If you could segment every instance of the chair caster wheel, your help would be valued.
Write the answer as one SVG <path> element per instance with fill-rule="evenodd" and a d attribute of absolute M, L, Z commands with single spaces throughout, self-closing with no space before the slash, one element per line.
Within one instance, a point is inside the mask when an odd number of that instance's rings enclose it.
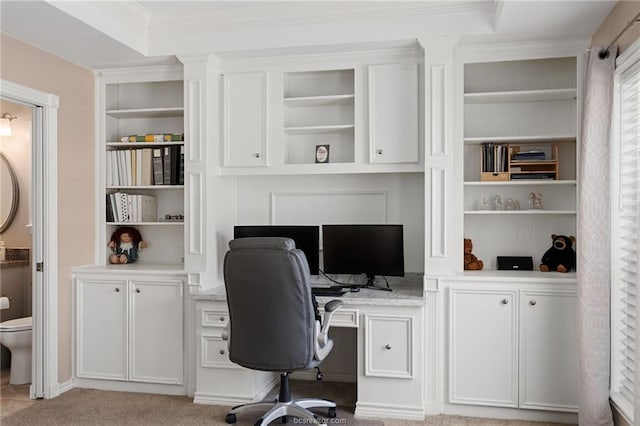
<path fill-rule="evenodd" d="M 232 413 L 230 413 L 225 416 L 225 422 L 228 424 L 232 424 L 236 423 L 237 419 L 236 415 Z"/>
<path fill-rule="evenodd" d="M 336 418 L 337 414 L 337 411 L 335 407 L 332 407 L 328 408 L 328 417 L 331 418 Z"/>
<path fill-rule="evenodd" d="M 316 380 L 319 381 L 323 380 L 324 376 L 323 377 L 323 373 L 319 372 L 317 372 L 316 376 Z"/>
<path fill-rule="evenodd" d="M 256 426 L 261 426 L 263 421 L 263 419 L 261 418 L 253 425 Z"/>

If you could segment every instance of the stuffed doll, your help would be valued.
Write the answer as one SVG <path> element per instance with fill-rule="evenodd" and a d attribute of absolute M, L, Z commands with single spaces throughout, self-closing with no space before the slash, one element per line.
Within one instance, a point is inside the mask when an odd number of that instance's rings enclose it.
<path fill-rule="evenodd" d="M 471 239 L 466 239 L 465 237 L 464 242 L 464 270 L 483 270 L 483 262 L 476 257 L 476 256 L 472 254 L 472 249 L 473 247 Z"/>
<path fill-rule="evenodd" d="M 575 241 L 575 237 L 571 236 L 558 235 L 552 234 L 551 238 L 553 241 L 552 247 L 546 251 L 541 260 L 540 270 L 544 272 L 555 271 L 565 273 L 570 271 L 576 267 L 576 254 L 572 246 Z"/>
<path fill-rule="evenodd" d="M 147 247 L 147 243 L 143 241 L 140 233 L 136 228 L 128 226 L 118 228 L 114 231 L 108 244 L 108 247 L 112 249 L 113 253 L 109 258 L 111 264 L 121 264 L 134 263 L 138 258 L 140 250 Z"/>

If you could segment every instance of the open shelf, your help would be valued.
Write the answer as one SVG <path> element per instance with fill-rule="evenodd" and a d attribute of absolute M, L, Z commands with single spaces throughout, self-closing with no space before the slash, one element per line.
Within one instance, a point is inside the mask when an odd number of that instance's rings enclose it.
<path fill-rule="evenodd" d="M 346 94 L 342 95 L 313 96 L 290 97 L 284 99 L 284 105 L 288 107 L 322 106 L 329 105 L 339 105 L 353 103 L 355 96 L 352 94 Z"/>
<path fill-rule="evenodd" d="M 109 116 L 120 119 L 125 118 L 154 118 L 177 117 L 182 117 L 184 114 L 184 107 L 170 107 L 168 108 L 143 108 L 127 109 L 107 110 L 106 113 Z"/>
<path fill-rule="evenodd" d="M 516 143 L 559 142 L 575 142 L 576 138 L 576 135 L 561 134 L 563 135 L 523 135 L 501 136 L 464 137 L 464 144 L 480 144 L 488 142 L 501 143 Z"/>
<path fill-rule="evenodd" d="M 534 90 L 491 92 L 465 93 L 464 100 L 466 104 L 500 103 L 517 102 L 535 102 L 561 100 L 571 100 L 576 98 L 577 92 L 575 88 L 568 88 L 566 89 L 556 89 Z"/>
<path fill-rule="evenodd" d="M 323 126 L 311 126 L 289 127 L 284 128 L 285 133 L 295 134 L 316 133 L 328 133 L 346 131 L 354 129 L 354 125 L 327 125 Z"/>

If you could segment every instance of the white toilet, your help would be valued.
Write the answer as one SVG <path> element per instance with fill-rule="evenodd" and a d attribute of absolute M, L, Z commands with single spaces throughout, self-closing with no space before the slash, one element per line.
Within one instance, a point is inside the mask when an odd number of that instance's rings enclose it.
<path fill-rule="evenodd" d="M 0 323 L 0 343 L 9 349 L 11 353 L 10 378 L 9 383 L 15 385 L 31 383 L 31 359 L 32 337 L 32 317 L 25 317 L 6 321 Z"/>

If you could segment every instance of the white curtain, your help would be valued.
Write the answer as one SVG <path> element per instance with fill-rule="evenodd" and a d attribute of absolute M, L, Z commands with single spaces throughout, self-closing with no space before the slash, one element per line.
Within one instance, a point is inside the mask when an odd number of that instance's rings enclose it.
<path fill-rule="evenodd" d="M 579 179 L 580 184 L 579 209 L 579 226 L 577 244 L 578 266 L 577 272 L 578 290 L 578 308 L 580 387 L 579 425 L 613 425 L 609 399 L 610 359 L 610 254 L 609 173 L 611 112 L 613 93 L 613 77 L 617 49 L 611 48 L 609 58 L 602 59 L 598 57 L 599 48 L 592 47 L 587 72 L 583 108 Z"/>

